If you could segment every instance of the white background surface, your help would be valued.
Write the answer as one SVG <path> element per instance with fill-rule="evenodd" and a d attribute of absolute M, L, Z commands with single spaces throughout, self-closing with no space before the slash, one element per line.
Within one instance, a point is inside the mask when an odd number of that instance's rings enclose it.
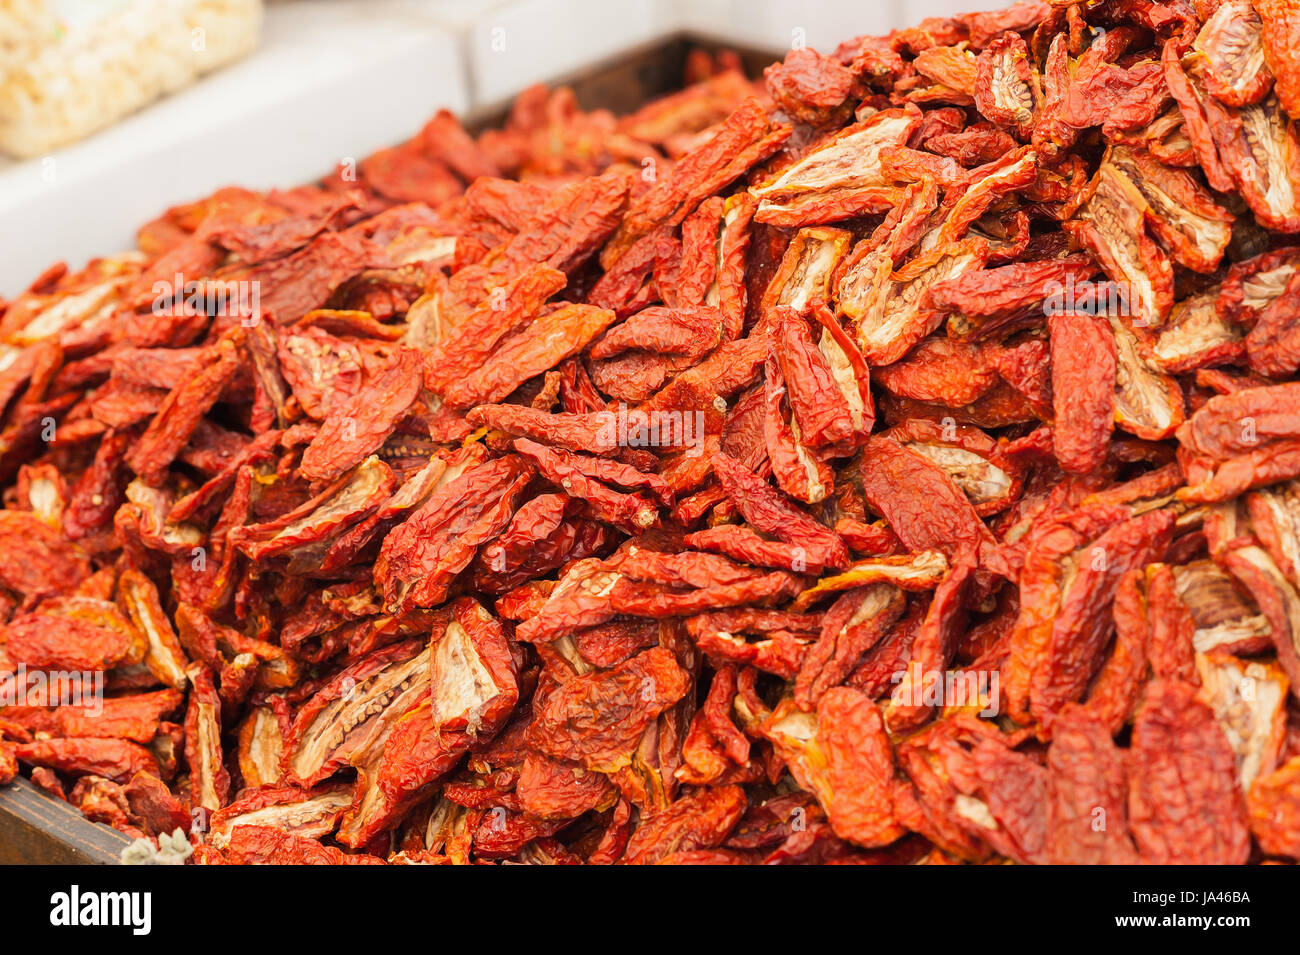
<path fill-rule="evenodd" d="M 826 52 L 853 35 L 883 32 L 930 15 L 999 4 L 995 0 L 646 0 L 293 0 L 268 3 L 261 47 L 249 57 L 83 141 L 43 159 L 16 162 L 0 159 L 0 295 L 14 296 L 50 263 L 63 259 L 76 269 L 89 258 L 134 246 L 134 229 L 171 205 L 200 197 L 223 185 L 291 186 L 324 174 L 342 158 L 357 158 L 410 136 L 441 106 L 457 112 L 506 100 L 528 85 L 561 76 L 678 30 L 691 30 L 754 48 L 787 49 L 795 37 Z"/>

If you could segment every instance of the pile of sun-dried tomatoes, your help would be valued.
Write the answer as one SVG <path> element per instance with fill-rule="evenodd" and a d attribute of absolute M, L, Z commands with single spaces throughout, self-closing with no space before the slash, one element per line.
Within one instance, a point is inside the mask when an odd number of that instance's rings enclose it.
<path fill-rule="evenodd" d="M 138 251 L 47 274 L 1 310 L 0 671 L 0 779 L 19 772 L 92 818 L 139 836 L 188 831 L 200 862 L 1143 862 L 1246 863 L 1300 852 L 1300 293 L 1300 5 L 1293 0 L 1031 2 L 847 42 L 828 56 L 798 48 L 752 84 L 725 57 L 692 56 L 688 88 L 625 117 L 579 110 L 569 91 L 528 90 L 503 127 L 474 138 L 443 112 L 414 138 L 310 187 L 263 194 L 230 187 L 143 226 Z M 32 674 L 46 675 L 49 698 L 32 701 Z"/>

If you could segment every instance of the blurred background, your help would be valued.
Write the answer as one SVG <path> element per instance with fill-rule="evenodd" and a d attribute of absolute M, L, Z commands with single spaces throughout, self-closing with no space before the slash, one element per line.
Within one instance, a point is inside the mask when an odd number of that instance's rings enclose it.
<path fill-rule="evenodd" d="M 807 45 L 827 53 L 852 36 L 885 32 L 930 17 L 1005 4 L 998 0 L 459 0 L 0 0 L 0 296 L 13 296 L 56 259 L 78 266 L 88 258 L 133 246 L 133 228 L 163 209 L 232 182 L 255 188 L 290 186 L 323 175 L 338 163 L 408 138 L 440 107 L 471 118 L 491 116 L 520 91 L 537 82 L 564 81 L 684 34 L 779 58 L 792 46 Z"/>

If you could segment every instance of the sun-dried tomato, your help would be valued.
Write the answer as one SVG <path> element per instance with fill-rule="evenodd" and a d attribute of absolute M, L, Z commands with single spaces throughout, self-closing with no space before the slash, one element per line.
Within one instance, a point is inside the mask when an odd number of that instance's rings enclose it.
<path fill-rule="evenodd" d="M 976 92 L 977 82 L 977 65 L 974 53 L 960 45 L 954 46 L 936 46 L 920 51 L 912 61 L 912 65 L 916 72 L 950 90 L 965 95 L 967 104 L 971 103 Z M 941 110 L 934 110 L 926 113 L 926 119 L 935 116 Z M 965 114 L 957 110 L 963 124 L 965 120 Z M 931 142 L 926 138 L 922 138 L 922 143 Z"/>
<path fill-rule="evenodd" d="M 906 613 L 860 661 L 847 678 L 846 683 L 860 690 L 874 700 L 879 700 L 902 679 L 924 620 L 926 608 L 921 602 L 912 602 Z"/>
<path fill-rule="evenodd" d="M 662 222 L 677 224 L 702 200 L 740 176 L 746 169 L 770 155 L 789 137 L 792 128 L 770 121 L 756 98 L 748 98 L 726 120 L 717 134 L 676 162 L 670 174 L 633 202 L 617 231 L 601 256 L 601 264 L 608 269 L 636 240 L 650 232 Z"/>
<path fill-rule="evenodd" d="M 738 785 L 705 789 L 698 794 L 682 798 L 668 808 L 647 818 L 628 841 L 621 860 L 621 864 L 657 864 L 671 854 L 714 848 L 724 841 L 739 821 L 747 805 L 744 792 Z"/>
<path fill-rule="evenodd" d="M 779 348 L 774 342 L 764 369 L 764 439 L 769 465 L 778 487 L 794 499 L 810 504 L 818 504 L 833 492 L 834 477 L 824 455 L 804 444 L 798 421 L 792 416 L 787 418 L 786 408 L 791 397 L 778 358 Z M 841 419 L 847 421 L 847 412 Z"/>
<path fill-rule="evenodd" d="M 899 732 L 915 727 L 924 722 L 933 710 L 934 703 L 927 698 L 925 684 L 946 670 L 955 653 L 960 629 L 966 624 L 966 613 L 972 587 L 972 573 L 974 562 L 969 552 L 965 551 L 938 585 L 913 643 L 907 669 L 894 688 L 887 713 L 888 722 L 892 731 Z"/>
<path fill-rule="evenodd" d="M 1127 779 L 1124 753 L 1113 742 L 1111 729 L 1083 709 L 1067 706 L 1055 724 L 1053 740 L 1047 754 L 1048 790 L 1046 856 L 1051 864 L 1134 864 L 1139 860 L 1127 827 Z"/>
<path fill-rule="evenodd" d="M 682 539 L 687 546 L 722 554 L 734 560 L 743 561 L 757 566 L 790 569 L 802 568 L 802 572 L 819 573 L 824 569 L 818 561 L 812 558 L 803 547 L 778 540 L 768 540 L 747 527 L 730 524 L 726 524 L 690 533 Z"/>
<path fill-rule="evenodd" d="M 878 383 L 890 392 L 901 397 L 959 407 L 973 402 L 988 392 L 1000 379 L 993 367 L 989 350 L 939 337 L 932 337 L 919 344 L 905 360 L 875 369 L 872 375 Z"/>
<path fill-rule="evenodd" d="M 1028 60 L 1028 49 L 1022 37 L 1012 32 L 1004 32 L 985 47 L 977 59 L 974 92 L 975 105 L 983 116 L 997 125 L 1009 127 L 1027 133 L 1032 122 L 1036 103 L 1031 70 Z"/>
<path fill-rule="evenodd" d="M 1234 393 L 1212 397 L 1178 429 L 1180 462 L 1188 478 L 1188 486 L 1178 491 L 1179 497 L 1191 500 L 1213 501 L 1226 500 L 1258 486 L 1300 475 L 1300 461 L 1294 415 L 1290 411 L 1294 389 L 1290 384 L 1246 388 Z"/>
<path fill-rule="evenodd" d="M 1032 29 L 1049 16 L 1050 6 L 1040 0 L 1019 0 L 1005 8 L 995 11 L 959 15 L 957 19 L 968 27 L 971 46 L 976 49 L 984 49 L 994 37 L 1008 31 L 1020 32 Z"/>
<path fill-rule="evenodd" d="M 1067 571 L 1076 567 L 1079 559 L 1087 560 L 1087 544 L 1124 519 L 1126 512 L 1116 507 L 1096 507 L 1052 520 L 1050 513 L 1037 515 L 1034 528 L 1023 530 L 1026 538 L 1016 571 L 1020 590 L 1020 615 L 1009 639 L 1009 653 L 1001 671 L 1002 692 L 1011 716 L 1021 722 L 1029 723 L 1028 708 L 1031 679 L 1052 639 L 1057 613 L 1068 592 L 1073 577 L 1067 577 Z M 1095 574 L 1104 581 L 1104 563 L 1099 562 Z"/>
<path fill-rule="evenodd" d="M 1293 55 L 1295 45 L 1300 35 L 1300 12 L 1290 0 L 1260 0 L 1252 4 L 1261 21 L 1261 36 L 1264 58 L 1268 68 L 1276 79 L 1276 90 L 1283 107 L 1293 119 L 1300 115 L 1300 77 L 1297 73 Z"/>
<path fill-rule="evenodd" d="M 337 847 L 324 845 L 315 839 L 286 831 L 279 827 L 252 824 L 238 826 L 232 831 L 229 843 L 220 856 L 223 861 L 235 864 L 290 865 L 370 865 L 383 864 L 383 860 L 371 855 L 347 853 Z"/>
<path fill-rule="evenodd" d="M 507 525 L 515 503 L 532 476 L 528 466 L 517 458 L 502 458 L 474 467 L 437 489 L 410 517 L 385 539 L 375 564 L 375 583 L 382 587 L 387 605 L 407 609 L 418 606 L 435 606 L 445 599 L 453 580 L 475 557 L 478 547 L 496 537 Z"/>
<path fill-rule="evenodd" d="M 328 785 L 315 790 L 307 790 L 289 786 L 270 786 L 246 792 L 209 816 L 207 839 L 210 844 L 223 849 L 230 843 L 236 830 L 248 826 L 269 826 L 290 834 L 315 839 L 330 835 L 337 825 L 339 817 L 350 801 L 350 792 L 346 786 Z"/>
<path fill-rule="evenodd" d="M 7 589 L 24 597 L 38 597 L 71 591 L 90 574 L 91 567 L 88 556 L 81 548 L 30 513 L 7 509 L 0 512 L 0 583 Z"/>
<path fill-rule="evenodd" d="M 633 530 L 651 527 L 656 521 L 656 503 L 644 495 L 613 490 L 602 481 L 629 488 L 644 488 L 665 504 L 670 495 L 667 485 L 658 475 L 644 473 L 629 465 L 603 458 L 590 457 L 545 447 L 525 438 L 517 438 L 513 443 L 515 450 L 536 465 L 540 473 L 574 499 L 585 501 L 595 518 Z"/>
<path fill-rule="evenodd" d="M 977 549 L 992 542 L 992 536 L 980 520 L 969 500 L 942 469 L 922 455 L 888 438 L 874 437 L 863 451 L 862 483 L 864 496 L 871 507 L 885 517 L 903 544 L 913 551 L 939 550 L 950 558 L 963 549 Z"/>
<path fill-rule="evenodd" d="M 55 738 L 27 743 L 16 743 L 10 749 L 19 762 L 74 775 L 96 776 L 124 784 L 141 771 L 158 776 L 158 764 L 148 750 L 137 744 L 125 740 L 88 738 L 82 739 Z"/>
<path fill-rule="evenodd" d="M 1113 622 L 1109 612 L 1119 580 L 1127 571 L 1145 566 L 1163 557 L 1172 536 L 1174 515 L 1168 511 L 1155 510 L 1115 525 L 1093 540 L 1081 555 L 1068 589 L 1063 593 L 1044 658 L 1036 666 L 1031 685 L 1031 710 L 1045 728 L 1049 729 L 1054 715 L 1068 702 L 1080 699 L 1091 678 L 1096 674 Z M 1153 656 L 1154 635 L 1148 648 L 1148 657 Z M 1162 624 L 1169 620 L 1166 615 L 1154 615 Z"/>
<path fill-rule="evenodd" d="M 168 394 L 149 426 L 126 456 L 126 461 L 134 471 L 153 484 L 159 484 L 168 466 L 188 441 L 205 413 L 215 404 L 240 367 L 241 361 L 238 345 L 238 337 L 223 339 L 214 349 L 212 357 L 200 373 L 176 385 Z"/>
<path fill-rule="evenodd" d="M 578 818 L 588 811 L 603 808 L 613 802 L 616 791 L 604 774 L 588 771 L 575 764 L 553 759 L 538 752 L 529 752 L 519 776 L 516 791 L 521 807 L 529 813 L 542 819 L 569 819 Z"/>
<path fill-rule="evenodd" d="M 1258 778 L 1246 795 L 1252 833 L 1265 854 L 1300 858 L 1300 757 L 1291 760 L 1271 774 Z"/>
<path fill-rule="evenodd" d="M 1115 339 L 1105 319 L 1077 312 L 1053 315 L 1049 322 L 1052 361 L 1053 441 L 1056 458 L 1063 470 L 1084 474 L 1094 472 L 1104 461 L 1114 424 L 1117 367 Z"/>
<path fill-rule="evenodd" d="M 936 587 L 949 569 L 949 563 L 940 551 L 928 550 L 912 555 L 900 555 L 871 558 L 850 565 L 846 571 L 822 579 L 801 594 L 792 607 L 801 611 L 813 605 L 827 594 L 840 592 L 885 580 L 907 590 L 928 590 Z"/>
<path fill-rule="evenodd" d="M 1280 232 L 1293 233 L 1300 229 L 1300 148 L 1294 123 L 1281 107 L 1276 96 L 1270 94 L 1258 102 L 1234 108 L 1197 89 L 1197 79 L 1194 74 L 1188 81 L 1191 96 L 1197 98 L 1210 131 L 1220 162 L 1260 224 Z M 1207 143 L 1200 151 L 1208 154 L 1211 148 Z"/>
<path fill-rule="evenodd" d="M 428 689 L 428 655 L 415 641 L 404 641 L 374 652 L 344 668 L 326 684 L 319 687 L 299 709 L 289 732 L 284 738 L 283 769 L 287 780 L 298 785 L 312 785 L 327 778 L 370 738 L 386 730 L 403 708 Z"/>
<path fill-rule="evenodd" d="M 1147 863 L 1242 864 L 1251 850 L 1244 796 L 1236 782 L 1236 768 L 1232 750 L 1211 709 L 1196 699 L 1195 687 L 1182 681 L 1155 679 L 1147 686 L 1146 696 L 1135 721 L 1129 760 L 1129 819 L 1140 860 Z"/>
<path fill-rule="evenodd" d="M 659 647 L 647 650 L 608 670 L 577 677 L 552 691 L 536 714 L 527 736 L 533 746 L 552 757 L 579 763 L 590 770 L 611 773 L 629 765 L 641 733 L 656 717 L 688 691 L 689 677 L 669 650 Z"/>
<path fill-rule="evenodd" d="M 824 617 L 818 642 L 809 649 L 795 682 L 795 700 L 803 707 L 812 709 L 829 689 L 843 682 L 861 656 L 878 643 L 903 612 L 906 602 L 904 592 L 893 584 L 879 583 L 854 591 L 849 591 L 835 601 Z"/>
<path fill-rule="evenodd" d="M 1300 365 L 1300 335 L 1295 332 L 1297 300 L 1300 295 L 1300 280 L 1293 275 L 1281 294 L 1260 311 L 1257 321 L 1245 338 L 1246 349 L 1252 369 L 1261 374 L 1273 377 L 1284 377 L 1294 373 Z"/>
<path fill-rule="evenodd" d="M 111 602 L 74 596 L 53 598 L 42 603 L 35 612 L 18 615 L 9 620 L 4 629 L 4 653 L 12 665 L 23 665 L 32 670 L 103 671 L 118 665 L 128 665 L 140 662 L 144 654 L 144 642 L 142 637 Z"/>
<path fill-rule="evenodd" d="M 900 837 L 903 828 L 896 823 L 890 792 L 893 769 L 884 721 L 877 706 L 857 690 L 842 686 L 828 691 L 813 713 L 787 705 L 779 706 L 765 722 L 763 732 L 798 781 L 816 795 L 837 835 L 863 847 L 886 845 Z"/>
<path fill-rule="evenodd" d="M 578 352 L 607 328 L 614 321 L 614 314 L 608 310 L 586 305 L 565 305 L 539 316 L 521 332 L 505 340 L 487 361 L 447 387 L 442 396 L 454 408 L 501 400 L 530 378 Z"/>
<path fill-rule="evenodd" d="M 478 738 L 489 738 L 501 729 L 518 699 L 517 667 L 502 625 L 472 598 L 460 597 L 451 603 L 448 621 L 436 628 L 427 650 L 415 659 L 419 665 L 427 662 L 428 672 L 416 690 L 404 679 L 393 692 L 392 684 L 376 689 L 379 706 L 391 700 L 378 719 L 367 724 L 371 734 L 348 757 L 358 771 L 352 802 L 342 817 L 338 839 L 345 844 L 359 849 L 408 811 L 412 803 L 455 766 Z M 367 717 L 374 711 L 373 703 L 361 711 Z"/>
<path fill-rule="evenodd" d="M 841 539 L 833 532 L 799 510 L 779 493 L 733 459 L 723 454 L 714 455 L 713 463 L 723 489 L 746 520 L 761 532 L 768 533 L 797 548 L 802 548 L 809 558 L 824 566 L 842 567 L 848 564 L 848 552 Z"/>
<path fill-rule="evenodd" d="M 788 115 L 802 122 L 817 125 L 834 119 L 856 86 L 854 75 L 830 58 L 805 47 L 792 51 L 782 63 L 768 67 L 764 72 L 767 87 L 774 100 Z"/>
<path fill-rule="evenodd" d="M 835 221 L 868 212 L 884 212 L 898 199 L 900 190 L 885 179 L 880 169 L 879 156 L 882 146 L 904 144 L 920 122 L 919 110 L 883 110 L 865 121 L 845 128 L 826 137 L 795 163 L 749 189 L 758 204 L 754 221 L 784 226 L 804 225 Z"/>
<path fill-rule="evenodd" d="M 792 680 L 801 664 L 808 645 L 812 643 L 820 626 L 813 616 L 795 613 L 745 608 L 704 613 L 687 619 L 687 631 L 701 651 L 721 666 L 729 663 L 744 664 Z"/>
<path fill-rule="evenodd" d="M 189 830 L 200 862 L 788 864 L 1237 862 L 1297 857 L 1294 767 L 1300 670 L 1300 341 L 1294 332 L 1300 205 L 1295 13 L 1289 0 L 1024 2 L 1001 11 L 942 17 L 818 53 L 799 44 L 756 85 L 733 53 L 687 55 L 688 87 L 624 117 L 580 108 L 574 90 L 526 89 L 500 128 L 473 135 L 444 110 L 411 139 L 312 185 L 264 193 L 234 187 L 164 213 L 139 231 L 137 253 L 50 269 L 0 311 L 0 682 L 42 666 L 103 676 L 103 706 L 33 704 L 0 712 L 0 783 L 25 772 L 39 788 L 133 837 Z"/>
<path fill-rule="evenodd" d="M 1089 718 L 1100 721 L 1113 736 L 1131 719 L 1147 673 L 1147 645 L 1149 638 L 1149 624 L 1140 583 L 1144 576 L 1143 571 L 1135 568 L 1124 573 L 1116 584 L 1112 610 L 1116 638 L 1089 691 L 1082 708 Z M 1054 736 L 1059 733 L 1060 719 L 1073 708 L 1068 704 L 1055 724 Z"/>
<path fill-rule="evenodd" d="M 992 724 L 961 718 L 936 721 L 900 743 L 896 752 L 902 776 L 894 782 L 893 793 L 895 812 L 902 824 L 957 857 L 979 862 L 990 855 L 990 847 L 979 835 L 981 829 L 998 830 L 998 822 L 991 817 L 987 803 L 958 791 L 953 772 L 964 772 L 971 783 L 970 758 L 966 747 L 982 739 L 1001 738 L 1001 733 Z"/>

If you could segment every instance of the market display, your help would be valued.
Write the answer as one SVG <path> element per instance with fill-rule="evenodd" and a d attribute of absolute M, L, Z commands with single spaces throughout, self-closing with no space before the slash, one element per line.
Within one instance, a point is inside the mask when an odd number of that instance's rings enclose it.
<path fill-rule="evenodd" d="M 187 832 L 198 863 L 1238 863 L 1300 860 L 1300 62 L 1300 5 L 1293 0 L 1026 2 L 846 42 L 828 54 L 796 48 L 752 83 L 728 54 L 692 54 L 686 88 L 624 117 L 580 110 L 569 90 L 527 90 L 503 127 L 472 136 L 445 111 L 409 141 L 288 192 L 225 188 L 144 225 L 137 251 L 47 273 L 0 311 L 0 694 L 0 783 L 21 772 L 52 795 L 135 837 Z"/>

